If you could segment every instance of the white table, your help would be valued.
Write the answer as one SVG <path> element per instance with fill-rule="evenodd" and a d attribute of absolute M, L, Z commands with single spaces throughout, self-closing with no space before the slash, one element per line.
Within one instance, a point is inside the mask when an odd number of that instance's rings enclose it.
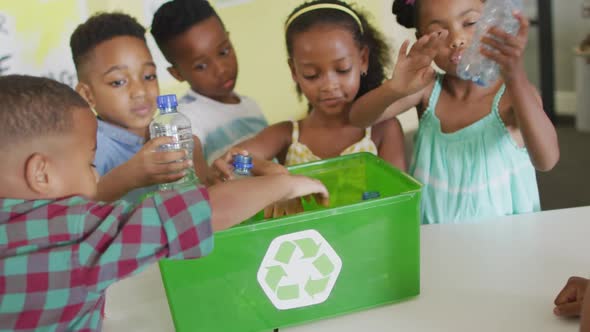
<path fill-rule="evenodd" d="M 570 275 L 590 276 L 590 207 L 500 218 L 492 222 L 475 224 L 423 226 L 421 230 L 421 294 L 413 300 L 288 329 L 280 329 L 286 332 L 428 331 L 530 331 L 541 332 L 578 331 L 578 321 L 557 318 L 552 313 L 554 297 Z M 104 331 L 174 331 L 158 269 L 153 266 L 141 274 L 109 288 Z"/>

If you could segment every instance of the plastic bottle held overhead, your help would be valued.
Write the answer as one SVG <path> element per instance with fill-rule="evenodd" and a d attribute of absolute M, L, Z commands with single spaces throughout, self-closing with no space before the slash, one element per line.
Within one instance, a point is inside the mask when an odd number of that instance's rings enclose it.
<path fill-rule="evenodd" d="M 497 27 L 515 36 L 521 26 L 513 14 L 515 10 L 522 12 L 523 8 L 523 0 L 486 0 L 482 14 L 475 26 L 475 32 L 468 48 L 462 55 L 457 68 L 457 73 L 459 77 L 465 80 L 470 80 L 481 86 L 487 86 L 496 81 L 499 77 L 499 68 L 498 64 L 482 55 L 480 51 L 481 45 L 481 38 L 486 35 L 491 27 Z"/>
<path fill-rule="evenodd" d="M 159 114 L 154 118 L 150 124 L 150 135 L 151 139 L 162 136 L 169 136 L 174 138 L 175 143 L 161 145 L 158 150 L 161 151 L 174 151 L 183 149 L 188 152 L 187 157 L 182 160 L 192 160 L 194 145 L 190 120 L 185 116 L 177 111 L 178 102 L 177 104 L 176 94 L 157 96 L 157 103 Z M 160 184 L 159 190 L 170 190 L 178 188 L 188 184 L 198 183 L 199 179 L 196 175 L 193 167 L 190 167 L 185 170 L 185 176 L 179 180 L 170 183 Z"/>
<path fill-rule="evenodd" d="M 252 157 L 247 155 L 236 154 L 233 160 L 234 174 L 234 178 L 239 178 L 248 177 L 252 176 L 251 170 L 253 167 Z"/>

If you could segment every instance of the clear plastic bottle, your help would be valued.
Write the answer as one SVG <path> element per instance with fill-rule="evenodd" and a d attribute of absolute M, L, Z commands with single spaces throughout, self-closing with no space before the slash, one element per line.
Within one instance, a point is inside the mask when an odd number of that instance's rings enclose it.
<path fill-rule="evenodd" d="M 194 145 L 190 120 L 185 116 L 177 111 L 178 102 L 175 94 L 157 96 L 157 104 L 159 111 L 159 115 L 154 118 L 150 125 L 150 135 L 152 139 L 161 136 L 169 136 L 175 138 L 175 143 L 161 145 L 159 148 L 160 151 L 173 151 L 182 149 L 187 150 L 188 154 L 184 160 L 192 160 Z M 199 179 L 196 175 L 193 167 L 190 167 L 185 170 L 186 173 L 184 177 L 174 182 L 161 184 L 159 186 L 159 190 L 170 190 L 178 188 L 187 184 L 198 183 Z"/>
<path fill-rule="evenodd" d="M 234 178 L 239 178 L 248 177 L 252 176 L 251 171 L 253 167 L 252 157 L 245 155 L 238 154 L 234 156 L 233 162 L 234 172 Z"/>
<path fill-rule="evenodd" d="M 489 29 L 494 26 L 498 27 L 513 35 L 517 33 L 520 27 L 518 20 L 513 15 L 514 11 L 523 11 L 523 0 L 487 0 L 483 10 L 482 14 L 475 27 L 475 32 L 471 44 L 462 56 L 457 68 L 457 73 L 459 77 L 465 80 L 470 80 L 481 86 L 487 86 L 496 81 L 499 77 L 499 68 L 498 64 L 482 55 L 480 51 L 481 45 L 481 38 L 486 35 Z"/>

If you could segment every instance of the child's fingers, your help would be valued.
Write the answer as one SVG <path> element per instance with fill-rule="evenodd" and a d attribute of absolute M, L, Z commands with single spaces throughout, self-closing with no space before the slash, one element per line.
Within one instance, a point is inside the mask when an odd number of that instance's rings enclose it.
<path fill-rule="evenodd" d="M 285 215 L 290 215 L 298 213 L 303 212 L 303 207 L 300 199 L 298 198 L 291 200 L 286 202 L 286 208 Z"/>
<path fill-rule="evenodd" d="M 416 56 L 412 58 L 409 67 L 410 71 L 418 71 L 424 68 L 427 68 L 431 66 L 432 62 L 432 58 L 428 56 L 424 55 L 419 55 L 421 56 Z"/>
<path fill-rule="evenodd" d="M 173 182 L 181 179 L 185 174 L 184 172 L 179 172 L 181 173 L 168 174 L 164 174 L 158 175 L 154 177 L 155 181 L 155 183 L 160 184 Z"/>
<path fill-rule="evenodd" d="M 448 35 L 448 30 L 440 30 L 442 31 L 433 32 L 428 42 L 424 47 L 425 49 L 425 54 L 432 58 L 434 58 L 441 48 L 441 47 L 446 40 Z"/>
<path fill-rule="evenodd" d="M 233 167 L 227 162 L 221 159 L 217 159 L 212 165 L 211 167 L 218 177 L 222 179 L 232 179 L 233 177 Z"/>
<path fill-rule="evenodd" d="M 231 161 L 235 155 L 236 155 L 240 154 L 244 156 L 248 156 L 249 154 L 250 153 L 246 150 L 240 148 L 234 147 L 233 147 L 224 155 L 224 159 Z"/>
<path fill-rule="evenodd" d="M 312 194 L 319 194 L 327 197 L 329 196 L 327 188 L 323 185 L 321 181 L 304 176 L 300 175 L 292 175 L 291 178 L 293 181 L 292 190 L 285 199 L 301 198 L 300 197 Z"/>
<path fill-rule="evenodd" d="M 578 294 L 583 292 L 577 290 L 580 288 L 576 285 L 579 283 L 578 277 L 571 277 L 567 283 L 564 287 L 555 298 L 554 303 L 556 305 L 564 304 L 565 303 L 579 301 Z"/>
<path fill-rule="evenodd" d="M 319 204 L 324 205 L 325 202 L 329 202 L 329 196 L 330 196 L 328 191 L 324 184 L 321 181 L 317 180 L 313 180 L 316 184 L 316 188 L 313 192 L 313 194 Z"/>
<path fill-rule="evenodd" d="M 578 301 L 579 302 L 564 303 L 566 304 L 559 305 L 554 308 L 554 311 L 555 315 L 562 317 L 576 317 L 580 315 L 582 302 Z"/>
<path fill-rule="evenodd" d="M 431 40 L 432 36 L 432 35 L 429 34 L 427 35 L 422 36 L 416 41 L 417 42 L 413 45 L 419 48 L 425 47 L 424 46 Z"/>
<path fill-rule="evenodd" d="M 410 46 L 410 42 L 408 40 L 408 45 L 406 53 L 406 58 L 412 58 L 419 54 L 423 51 L 424 46 L 428 41 L 430 37 L 427 35 L 420 38 L 414 43 Z"/>
<path fill-rule="evenodd" d="M 448 30 L 441 30 L 422 37 L 413 45 L 410 51 L 410 56 L 415 56 L 419 54 L 427 56 L 431 59 L 435 57 L 441 48 L 441 46 L 447 38 L 448 34 Z"/>
<path fill-rule="evenodd" d="M 406 58 L 407 56 L 408 47 L 410 42 L 409 40 L 405 40 L 402 44 L 399 50 L 398 58 L 398 62 L 399 61 Z"/>
<path fill-rule="evenodd" d="M 270 214 L 269 214 L 268 218 L 276 218 L 279 214 L 278 210 L 281 208 L 275 203 L 270 210 Z"/>
<path fill-rule="evenodd" d="M 329 207 L 330 203 L 329 195 L 318 194 L 314 194 L 314 198 L 316 202 L 320 205 L 325 207 Z"/>
<path fill-rule="evenodd" d="M 273 205 L 275 204 L 268 206 L 264 209 L 264 219 L 267 219 L 272 217 L 275 206 Z"/>
<path fill-rule="evenodd" d="M 528 33 L 530 26 L 530 22 L 521 12 L 517 11 L 516 10 L 513 14 L 515 18 L 519 21 L 520 27 L 517 36 L 521 37 L 526 39 L 528 37 Z"/>
<path fill-rule="evenodd" d="M 173 151 L 156 151 L 151 154 L 151 162 L 158 164 L 165 164 L 174 162 L 185 158 L 188 156 L 188 152 L 185 150 L 175 150 Z"/>
<path fill-rule="evenodd" d="M 496 27 L 492 27 L 488 32 L 488 35 L 482 37 L 482 42 L 486 38 L 494 39 L 501 44 L 506 45 L 517 48 L 522 47 L 521 42 L 519 38 L 508 33 L 501 29 Z"/>
<path fill-rule="evenodd" d="M 329 194 L 327 189 L 324 184 L 321 181 L 314 179 L 311 180 L 315 183 L 316 188 L 311 193 L 323 195 L 327 197 Z"/>
<path fill-rule="evenodd" d="M 444 29 L 433 33 L 434 34 L 438 35 L 437 36 L 436 40 L 438 44 L 444 43 L 448 37 L 449 33 L 449 30 Z"/>
<path fill-rule="evenodd" d="M 480 53 L 486 57 L 497 63 L 502 66 L 503 65 L 504 65 L 509 62 L 508 61 L 507 57 L 502 54 L 499 52 L 487 49 L 482 47 L 481 49 L 480 47 Z"/>
<path fill-rule="evenodd" d="M 409 51 L 408 55 L 409 57 L 413 56 L 417 53 L 421 53 L 424 52 L 425 47 L 431 39 L 431 35 L 425 35 L 421 37 L 412 45 L 412 46 Z"/>
<path fill-rule="evenodd" d="M 282 203 L 275 204 L 275 206 L 273 212 L 273 218 L 277 218 L 282 216 L 285 215 L 285 208 Z"/>
<path fill-rule="evenodd" d="M 481 41 L 482 41 L 482 43 L 489 46 L 507 56 L 518 57 L 521 55 L 518 48 L 515 47 L 499 41 L 495 39 L 488 37 L 483 37 Z"/>
<path fill-rule="evenodd" d="M 162 137 L 157 137 L 152 139 L 145 143 L 143 148 L 148 150 L 150 151 L 154 151 L 156 150 L 162 145 L 170 144 L 175 143 L 176 140 L 175 137 L 167 136 L 160 136 Z"/>
<path fill-rule="evenodd" d="M 191 160 L 185 160 L 183 161 L 173 162 L 160 164 L 156 164 L 153 168 L 153 174 L 171 174 L 178 173 L 182 172 L 188 168 L 193 166 L 193 164 Z"/>

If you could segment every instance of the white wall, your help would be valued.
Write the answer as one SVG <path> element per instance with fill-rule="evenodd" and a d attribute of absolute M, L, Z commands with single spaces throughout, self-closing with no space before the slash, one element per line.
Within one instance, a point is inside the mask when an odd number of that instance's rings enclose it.
<path fill-rule="evenodd" d="M 590 34 L 590 18 L 583 19 L 581 13 L 583 0 L 552 0 L 554 12 L 553 18 L 554 20 L 554 35 L 556 63 L 556 83 L 558 91 L 574 91 L 574 80 L 573 76 L 574 72 L 573 49 L 583 40 L 586 35 Z"/>
<path fill-rule="evenodd" d="M 575 77 L 575 63 L 573 53 L 573 48 L 577 46 L 583 40 L 586 35 L 590 34 L 590 18 L 582 18 L 582 6 L 583 0 L 553 0 L 554 12 L 555 63 L 556 73 L 556 96 L 557 112 L 561 114 L 574 114 L 576 110 Z"/>
<path fill-rule="evenodd" d="M 582 18 L 582 4 L 584 0 L 552 0 L 554 40 L 556 105 L 556 112 L 559 114 L 574 114 L 576 109 L 575 74 L 573 49 L 583 40 L 586 35 L 590 34 L 590 18 Z M 539 63 L 539 37 L 538 28 L 532 27 L 530 31 L 529 42 L 525 59 L 525 65 L 530 78 L 532 82 L 539 86 L 540 82 Z M 527 14 L 536 16 L 536 0 L 526 0 L 528 7 Z"/>

